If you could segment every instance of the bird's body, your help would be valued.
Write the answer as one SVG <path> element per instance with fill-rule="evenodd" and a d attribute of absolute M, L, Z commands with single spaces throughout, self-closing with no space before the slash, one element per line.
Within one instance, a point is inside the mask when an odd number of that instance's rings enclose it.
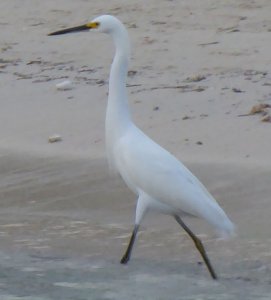
<path fill-rule="evenodd" d="M 194 175 L 179 161 L 167 151 L 149 138 L 135 126 L 131 126 L 127 131 L 115 144 L 113 148 L 113 154 L 115 166 L 130 189 L 139 196 L 139 200 L 146 209 L 152 209 L 169 214 L 178 214 L 187 213 L 204 219 L 223 234 L 231 234 L 233 227 L 232 223 L 208 191 Z M 140 215 L 136 215 L 138 225 L 144 215 L 144 210 Z"/>
<path fill-rule="evenodd" d="M 222 233 L 229 235 L 233 232 L 234 226 L 227 216 L 201 182 L 178 160 L 171 154 L 147 136 L 133 123 L 130 115 L 126 87 L 126 80 L 130 53 L 129 36 L 124 26 L 116 17 L 105 15 L 97 18 L 85 25 L 53 33 L 52 35 L 94 28 L 113 36 L 116 52 L 111 68 L 109 82 L 109 93 L 106 117 L 106 141 L 108 160 L 112 168 L 119 173 L 127 185 L 138 197 L 134 230 L 126 253 L 121 262 L 126 263 L 129 259 L 135 238 L 140 222 L 148 210 L 156 210 L 174 216 L 178 223 L 184 228 L 194 241 L 203 257 L 212 276 L 216 278 L 203 247 L 200 242 L 180 218 L 183 212 L 202 218 Z"/>
<path fill-rule="evenodd" d="M 220 231 L 229 235 L 233 228 L 232 224 L 224 212 L 206 189 L 194 175 L 179 161 L 172 155 L 142 132 L 131 120 L 128 104 L 128 98 L 126 94 L 126 79 L 128 70 L 129 54 L 129 41 L 128 34 L 123 24 L 112 16 L 105 16 L 117 24 L 113 37 L 115 42 L 116 52 L 111 68 L 109 84 L 109 94 L 106 118 L 106 141 L 109 165 L 119 173 L 125 182 L 133 192 L 137 194 L 141 205 L 148 209 L 154 209 L 173 214 L 179 214 L 183 212 L 203 218 Z M 141 216 L 136 216 L 136 223 L 140 223 L 144 213 L 143 211 Z"/>

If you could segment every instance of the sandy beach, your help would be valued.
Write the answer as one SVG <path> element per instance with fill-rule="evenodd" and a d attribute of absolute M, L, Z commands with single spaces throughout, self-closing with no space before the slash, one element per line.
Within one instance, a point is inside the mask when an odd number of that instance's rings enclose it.
<path fill-rule="evenodd" d="M 0 300 L 33 300 L 66 299 L 77 300 L 102 299 L 249 299 L 271 299 L 271 163 L 270 159 L 271 141 L 271 81 L 270 64 L 271 4 L 269 0 L 207 1 L 103 1 L 67 0 L 51 1 L 16 0 L 0 2 L 0 77 Z M 188 237 L 170 217 L 151 214 L 144 220 L 131 261 L 126 267 L 118 263 L 127 245 L 134 221 L 135 198 L 119 177 L 109 174 L 105 152 L 104 121 L 107 102 L 108 74 L 114 51 L 111 39 L 105 35 L 89 32 L 52 37 L 46 35 L 53 31 L 82 24 L 94 17 L 105 13 L 117 16 L 128 28 L 133 49 L 127 84 L 130 105 L 134 121 L 141 129 L 181 160 L 206 186 L 236 225 L 238 235 L 230 240 L 219 240 L 205 221 L 194 218 L 186 218 L 186 222 L 201 237 L 219 277 L 218 281 L 212 280 Z M 56 85 L 66 80 L 71 80 L 71 89 L 58 91 Z M 61 141 L 49 144 L 48 139 L 55 135 L 61 136 Z"/>

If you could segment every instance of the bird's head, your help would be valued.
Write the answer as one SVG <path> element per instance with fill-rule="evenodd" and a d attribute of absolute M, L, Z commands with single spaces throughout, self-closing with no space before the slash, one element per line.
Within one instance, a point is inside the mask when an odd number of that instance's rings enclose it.
<path fill-rule="evenodd" d="M 121 23 L 118 19 L 110 15 L 103 15 L 96 18 L 91 21 L 79 26 L 69 28 L 50 33 L 49 35 L 57 35 L 75 32 L 79 32 L 83 31 L 94 30 L 99 32 L 108 33 L 112 33 Z"/>

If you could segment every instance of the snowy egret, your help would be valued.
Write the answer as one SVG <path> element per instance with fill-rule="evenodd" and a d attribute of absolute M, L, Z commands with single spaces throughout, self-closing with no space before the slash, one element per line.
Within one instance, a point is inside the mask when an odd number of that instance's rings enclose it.
<path fill-rule="evenodd" d="M 200 253 L 213 279 L 218 278 L 211 264 L 201 241 L 182 220 L 181 216 L 185 213 L 202 218 L 223 234 L 231 235 L 234 231 L 234 226 L 220 206 L 203 185 L 186 167 L 171 154 L 143 133 L 133 122 L 130 115 L 127 97 L 126 82 L 130 52 L 129 36 L 125 27 L 117 18 L 109 15 L 103 15 L 83 25 L 54 32 L 48 35 L 57 35 L 81 31 L 93 30 L 106 33 L 112 36 L 116 50 L 110 73 L 108 102 L 106 116 L 106 145 L 109 165 L 120 174 L 122 178 L 128 186 L 138 197 L 137 202 L 134 228 L 126 251 L 120 262 L 124 264 L 129 261 L 137 233 L 141 222 L 147 211 L 154 210 L 173 216 L 180 225 L 192 239 L 196 247 Z"/>

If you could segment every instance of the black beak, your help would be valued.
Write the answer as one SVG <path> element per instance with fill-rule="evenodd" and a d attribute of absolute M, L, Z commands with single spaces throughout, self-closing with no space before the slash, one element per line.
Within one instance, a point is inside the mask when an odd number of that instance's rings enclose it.
<path fill-rule="evenodd" d="M 86 31 L 90 29 L 92 29 L 86 24 L 84 25 L 82 25 L 74 27 L 61 30 L 54 32 L 48 34 L 48 36 L 56 35 L 60 35 L 68 33 L 84 31 Z"/>

